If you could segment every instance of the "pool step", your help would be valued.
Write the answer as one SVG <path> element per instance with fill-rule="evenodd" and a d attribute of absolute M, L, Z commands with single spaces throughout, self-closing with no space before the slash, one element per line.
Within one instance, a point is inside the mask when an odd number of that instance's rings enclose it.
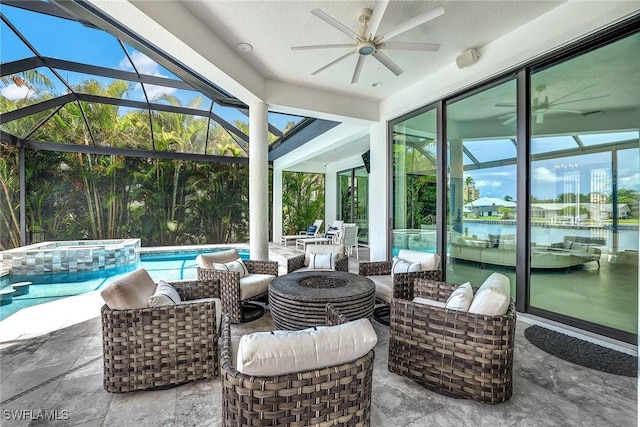
<path fill-rule="evenodd" d="M 15 292 L 13 295 L 15 297 L 29 294 L 29 286 L 33 283 L 31 282 L 25 281 L 27 282 L 20 282 L 11 284 L 11 287 L 14 288 Z"/>
<path fill-rule="evenodd" d="M 13 297 L 15 297 L 29 294 L 29 288 L 32 282 L 17 282 L 6 287 L 0 290 L 0 306 L 5 305 L 11 304 L 13 300 Z"/>
<path fill-rule="evenodd" d="M 5 305 L 11 304 L 13 299 L 13 294 L 15 293 L 15 289 L 12 288 L 14 287 L 9 286 L 0 290 L 0 306 Z"/>

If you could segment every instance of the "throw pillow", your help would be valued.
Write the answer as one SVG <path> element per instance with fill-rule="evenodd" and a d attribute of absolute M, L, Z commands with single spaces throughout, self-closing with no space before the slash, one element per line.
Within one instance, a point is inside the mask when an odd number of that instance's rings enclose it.
<path fill-rule="evenodd" d="M 420 271 L 421 270 L 421 266 L 420 262 L 413 262 L 413 263 L 397 257 L 394 257 L 392 267 L 391 273 L 392 277 L 395 273 L 404 273 Z"/>
<path fill-rule="evenodd" d="M 473 299 L 473 290 L 470 282 L 466 282 L 454 290 L 448 299 L 446 303 L 445 308 L 449 309 L 462 311 L 466 312 L 468 311 Z"/>
<path fill-rule="evenodd" d="M 225 263 L 214 263 L 213 266 L 214 269 L 224 271 L 234 271 L 240 273 L 240 278 L 245 277 L 249 275 L 248 269 L 240 257 L 237 260 Z"/>
<path fill-rule="evenodd" d="M 335 263 L 338 258 L 339 254 L 337 251 L 332 253 L 318 253 L 310 254 L 310 260 L 308 268 L 310 269 L 333 270 L 335 269 Z"/>
<path fill-rule="evenodd" d="M 157 285 L 155 291 L 153 295 L 149 297 L 148 302 L 148 307 L 159 307 L 163 306 L 176 305 L 181 303 L 181 299 L 176 289 L 168 283 L 162 280 L 160 280 Z"/>
<path fill-rule="evenodd" d="M 502 315 L 506 313 L 508 309 L 510 301 L 510 283 L 507 277 L 498 273 L 492 273 L 485 281 L 476 293 L 471 305 L 469 308 L 469 313 L 473 313 L 492 316 L 497 315 Z"/>
<path fill-rule="evenodd" d="M 309 226 L 306 231 L 307 236 L 311 236 L 315 235 L 317 228 L 318 227 L 311 225 L 313 226 Z"/>

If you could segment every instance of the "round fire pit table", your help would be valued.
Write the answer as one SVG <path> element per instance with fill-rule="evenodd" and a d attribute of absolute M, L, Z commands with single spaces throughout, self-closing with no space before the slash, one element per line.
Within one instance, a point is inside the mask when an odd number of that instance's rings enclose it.
<path fill-rule="evenodd" d="M 361 318 L 371 318 L 374 309 L 375 297 L 375 285 L 371 280 L 363 276 L 339 271 L 306 271 L 290 273 L 276 278 L 269 284 L 269 303 L 274 323 L 279 329 L 292 330 L 297 330 L 326 324 L 326 304 L 330 303 L 337 307 L 339 312 L 350 320 L 355 320 Z"/>

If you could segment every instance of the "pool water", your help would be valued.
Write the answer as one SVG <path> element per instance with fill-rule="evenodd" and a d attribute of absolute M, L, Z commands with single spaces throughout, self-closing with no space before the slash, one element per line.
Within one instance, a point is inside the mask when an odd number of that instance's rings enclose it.
<path fill-rule="evenodd" d="M 156 282 L 161 279 L 167 281 L 195 279 L 197 274 L 197 265 L 195 260 L 198 255 L 223 250 L 228 248 L 212 249 L 204 250 L 192 250 L 165 252 L 141 253 L 139 262 L 136 264 L 89 272 L 45 274 L 25 276 L 10 276 L 3 278 L 0 282 L 0 288 L 19 282 L 28 281 L 32 282 L 27 295 L 14 297 L 12 303 L 0 307 L 0 321 L 24 308 L 100 289 L 118 278 L 138 268 L 145 268 Z M 249 254 L 248 250 L 237 249 L 242 259 L 249 260 Z"/>

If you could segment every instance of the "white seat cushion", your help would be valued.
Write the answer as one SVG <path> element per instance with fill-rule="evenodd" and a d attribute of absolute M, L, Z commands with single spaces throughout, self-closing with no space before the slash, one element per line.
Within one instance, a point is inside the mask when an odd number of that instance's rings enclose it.
<path fill-rule="evenodd" d="M 447 309 L 457 310 L 466 312 L 468 311 L 474 297 L 473 290 L 470 282 L 466 282 L 454 290 L 448 299 L 445 305 Z"/>
<path fill-rule="evenodd" d="M 311 328 L 298 331 L 283 331 L 263 332 L 246 335 L 241 338 L 237 354 L 236 369 L 240 372 L 248 375 L 263 376 L 271 376 L 302 372 L 338 365 L 354 361 L 368 353 L 377 343 L 377 336 L 368 319 L 361 319 L 336 326 Z"/>
<path fill-rule="evenodd" d="M 389 275 L 377 275 L 375 276 L 366 276 L 374 282 L 376 290 L 376 297 L 390 304 L 393 296 L 393 278 Z"/>
<path fill-rule="evenodd" d="M 498 273 L 492 273 L 485 281 L 477 291 L 468 312 L 485 315 L 502 315 L 506 313 L 508 309 L 510 301 L 510 283 L 507 277 Z"/>
<path fill-rule="evenodd" d="M 185 300 L 181 301 L 180 305 L 186 304 L 205 303 L 210 301 L 214 301 L 216 305 L 215 304 L 216 309 L 215 313 L 216 327 L 218 335 L 220 335 L 221 327 L 222 309 L 221 298 L 201 298 L 203 299 L 189 300 Z"/>
<path fill-rule="evenodd" d="M 247 276 L 240 279 L 240 300 L 244 301 L 245 300 L 260 294 L 267 292 L 270 282 L 276 277 L 275 275 L 261 274 L 251 274 Z"/>
<path fill-rule="evenodd" d="M 424 304 L 442 308 L 445 308 L 446 304 L 444 301 L 440 301 L 427 298 L 417 297 L 415 297 L 412 301 L 420 304 Z"/>
<path fill-rule="evenodd" d="M 322 271 L 334 271 L 334 269 L 314 269 L 310 267 L 303 267 L 301 268 L 293 271 L 298 272 L 311 271 L 315 272 Z"/>

